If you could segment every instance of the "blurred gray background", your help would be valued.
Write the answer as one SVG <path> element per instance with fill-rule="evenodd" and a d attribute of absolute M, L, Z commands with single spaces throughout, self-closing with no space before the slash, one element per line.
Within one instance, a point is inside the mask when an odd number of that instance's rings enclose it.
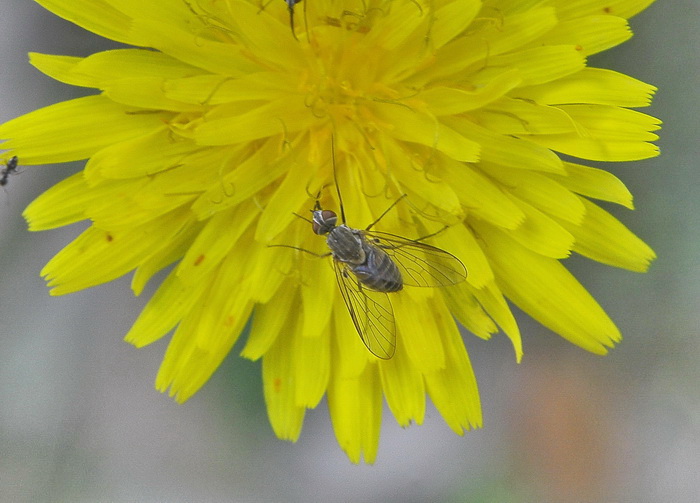
<path fill-rule="evenodd" d="M 646 276 L 572 258 L 567 263 L 620 326 L 626 340 L 606 357 L 596 357 L 572 346 L 522 316 L 525 350 L 523 364 L 515 364 L 511 347 L 503 335 L 487 343 L 466 334 L 466 342 L 480 384 L 485 428 L 455 437 L 435 410 L 429 407 L 424 425 L 403 430 L 386 413 L 376 465 L 352 466 L 335 442 L 325 403 L 309 413 L 297 445 L 276 440 L 266 420 L 259 365 L 232 355 L 204 388 L 184 406 L 153 390 L 153 383 L 167 340 L 138 351 L 121 340 L 151 292 L 134 299 L 127 278 L 66 297 L 51 298 L 38 273 L 46 262 L 84 228 L 80 226 L 35 234 L 27 233 L 22 209 L 49 186 L 79 169 L 78 165 L 27 167 L 0 195 L 0 501 L 39 502 L 333 501 L 364 502 L 574 502 L 700 502 L 700 239 L 698 184 L 700 92 L 700 2 L 693 0 L 660 1 L 631 21 L 636 36 L 627 44 L 592 59 L 591 65 L 615 69 L 660 87 L 653 108 L 644 110 L 666 122 L 660 143 L 663 155 L 653 160 L 609 166 L 635 194 L 636 212 L 616 208 L 614 212 L 655 249 L 659 257 Z M 0 121 L 82 94 L 81 90 L 52 81 L 27 64 L 27 51 L 84 56 L 114 46 L 64 21 L 26 0 L 1 0 L 0 47 Z"/>

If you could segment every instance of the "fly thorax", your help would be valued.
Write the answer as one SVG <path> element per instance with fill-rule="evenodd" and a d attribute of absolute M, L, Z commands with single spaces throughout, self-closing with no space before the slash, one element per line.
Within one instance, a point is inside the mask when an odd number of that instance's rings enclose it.
<path fill-rule="evenodd" d="M 332 229 L 327 236 L 327 244 L 332 252 L 334 257 L 339 261 L 351 264 L 361 264 L 365 262 L 366 256 L 361 237 L 359 234 L 343 224 Z"/>

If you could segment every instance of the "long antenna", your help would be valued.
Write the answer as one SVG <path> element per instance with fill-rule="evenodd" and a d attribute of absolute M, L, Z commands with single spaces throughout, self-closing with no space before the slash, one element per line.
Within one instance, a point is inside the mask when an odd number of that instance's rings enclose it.
<path fill-rule="evenodd" d="M 336 165 L 335 156 L 334 135 L 331 135 L 332 164 L 333 168 L 333 174 L 337 192 L 340 208 L 341 220 L 344 225 L 346 222 L 343 203 L 339 184 L 338 182 Z"/>

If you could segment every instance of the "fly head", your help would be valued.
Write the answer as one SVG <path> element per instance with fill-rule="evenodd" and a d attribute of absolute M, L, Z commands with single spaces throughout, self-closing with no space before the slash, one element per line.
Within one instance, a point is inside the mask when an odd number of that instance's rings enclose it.
<path fill-rule="evenodd" d="M 337 223 L 337 217 L 336 213 L 330 210 L 324 210 L 318 209 L 313 211 L 313 220 L 312 225 L 314 233 L 321 235 L 327 234 L 335 228 Z"/>

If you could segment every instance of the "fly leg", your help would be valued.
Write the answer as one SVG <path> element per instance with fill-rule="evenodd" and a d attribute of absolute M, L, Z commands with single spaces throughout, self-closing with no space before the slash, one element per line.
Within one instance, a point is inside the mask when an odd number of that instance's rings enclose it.
<path fill-rule="evenodd" d="M 404 194 L 401 196 L 388 207 L 379 217 L 368 226 L 365 230 L 368 231 L 376 224 L 392 209 L 402 200 L 406 197 L 407 197 L 407 194 Z M 425 236 L 428 237 L 430 236 Z"/>

